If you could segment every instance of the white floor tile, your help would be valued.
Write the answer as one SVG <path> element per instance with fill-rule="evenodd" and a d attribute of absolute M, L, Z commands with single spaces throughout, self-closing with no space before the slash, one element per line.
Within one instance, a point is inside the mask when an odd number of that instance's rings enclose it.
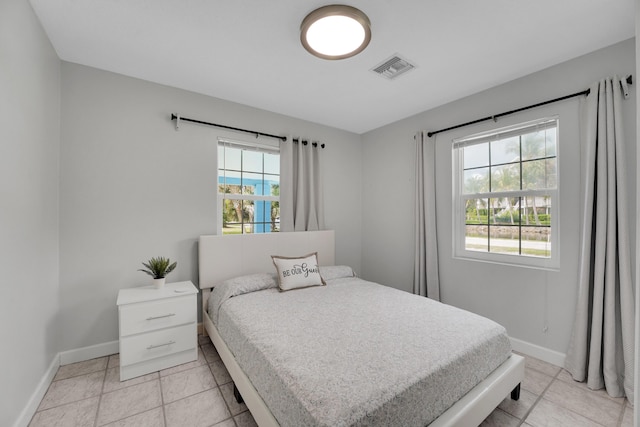
<path fill-rule="evenodd" d="M 191 369 L 167 376 L 161 378 L 162 393 L 164 403 L 166 404 L 216 387 L 216 383 L 210 370 L 207 365 L 203 365 Z"/>
<path fill-rule="evenodd" d="M 162 407 L 158 407 L 149 411 L 134 415 L 106 425 L 103 427 L 165 427 L 164 418 L 164 413 Z"/>
<path fill-rule="evenodd" d="M 519 419 L 499 409 L 492 412 L 482 423 L 479 427 L 518 427 L 520 423 Z"/>
<path fill-rule="evenodd" d="M 533 427 L 601 427 L 601 425 L 565 408 L 543 398 L 539 401 L 525 421 Z"/>
<path fill-rule="evenodd" d="M 28 427 L 65 427 L 69 426 L 78 427 L 93 427 L 98 409 L 99 397 L 97 396 L 91 398 L 59 406 L 49 409 L 37 412 Z"/>
<path fill-rule="evenodd" d="M 101 394 L 105 372 L 101 371 L 52 382 L 40 405 L 39 410 L 46 409 L 100 395 Z"/>
<path fill-rule="evenodd" d="M 229 383 L 233 380 L 232 379 L 226 368 L 221 360 L 215 362 L 210 364 L 211 370 L 213 374 L 218 385 L 221 385 Z"/>
<path fill-rule="evenodd" d="M 114 422 L 161 406 L 162 404 L 159 379 L 151 381 L 107 393 L 102 396 L 98 416 L 97 425 L 100 426 Z"/>
<path fill-rule="evenodd" d="M 553 381 L 553 377 L 532 369 L 525 367 L 525 376 L 524 380 L 521 385 L 522 389 L 529 391 L 535 395 L 539 395 L 543 393 L 547 386 Z"/>
<path fill-rule="evenodd" d="M 238 404 L 233 395 L 233 383 L 216 350 L 207 337 L 199 337 L 198 360 L 123 382 L 119 381 L 119 354 L 60 367 L 29 427 L 92 427 L 96 426 L 121 427 L 253 427 L 257 424 L 245 404 Z M 535 358 L 526 357 L 526 370 L 519 401 L 512 401 L 508 396 L 483 423 L 482 427 L 508 427 L 521 425 L 525 427 L 569 427 L 612 426 L 631 427 L 633 423 L 633 409 L 624 398 L 612 398 L 603 391 L 591 391 L 582 383 L 576 383 L 566 371 Z"/>
<path fill-rule="evenodd" d="M 207 427 L 225 420 L 231 417 L 226 405 L 219 390 L 215 388 L 165 405 L 165 415 L 167 423 L 167 427 L 181 427 L 185 426 L 196 427 Z"/>
<path fill-rule="evenodd" d="M 553 402 L 558 405 L 570 410 L 605 426 L 616 427 L 622 410 L 622 404 L 589 391 L 575 385 L 556 380 L 549 388 L 543 397 L 544 398 Z"/>
<path fill-rule="evenodd" d="M 58 370 L 53 381 L 70 378 L 77 376 L 104 370 L 107 367 L 108 357 L 98 358 L 61 366 Z"/>
<path fill-rule="evenodd" d="M 220 386 L 220 389 L 224 399 L 226 402 L 232 415 L 237 415 L 247 410 L 247 406 L 243 403 L 239 403 L 237 402 L 233 392 L 234 387 L 233 383 L 230 383 Z"/>
<path fill-rule="evenodd" d="M 118 366 L 114 368 L 107 369 L 104 386 L 103 389 L 103 393 L 106 393 L 117 390 L 134 385 L 140 384 L 144 382 L 150 381 L 159 378 L 158 372 L 154 372 L 149 374 L 133 378 L 124 381 L 120 381 L 120 370 Z"/>
<path fill-rule="evenodd" d="M 234 417 L 234 419 L 238 427 L 257 427 L 257 424 L 254 419 L 250 412 L 247 411 Z"/>

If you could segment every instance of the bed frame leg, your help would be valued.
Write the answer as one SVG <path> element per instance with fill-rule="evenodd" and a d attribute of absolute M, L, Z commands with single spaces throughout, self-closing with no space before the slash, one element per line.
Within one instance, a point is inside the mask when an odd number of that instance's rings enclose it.
<path fill-rule="evenodd" d="M 233 393 L 237 403 L 240 404 L 244 402 L 244 401 L 240 393 L 235 384 L 234 385 Z M 519 387 L 518 385 L 518 389 L 519 391 Z M 513 397 L 513 393 L 512 391 L 512 395 Z"/>
<path fill-rule="evenodd" d="M 520 385 L 520 383 L 512 390 L 511 395 L 511 399 L 515 401 L 519 400 L 520 396 L 521 383 Z"/>

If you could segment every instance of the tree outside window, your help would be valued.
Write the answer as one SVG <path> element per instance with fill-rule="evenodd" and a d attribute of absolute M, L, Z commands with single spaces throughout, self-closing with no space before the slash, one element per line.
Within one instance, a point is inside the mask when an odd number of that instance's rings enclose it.
<path fill-rule="evenodd" d="M 491 260 L 494 253 L 499 256 L 500 261 L 505 262 L 503 255 L 549 259 L 553 257 L 554 239 L 557 235 L 554 229 L 555 222 L 553 215 L 557 215 L 557 149 L 558 119 L 547 119 L 454 141 L 454 150 L 457 181 L 454 202 L 458 207 L 456 226 L 456 254 L 475 257 L 474 253 L 483 253 L 479 258 Z"/>

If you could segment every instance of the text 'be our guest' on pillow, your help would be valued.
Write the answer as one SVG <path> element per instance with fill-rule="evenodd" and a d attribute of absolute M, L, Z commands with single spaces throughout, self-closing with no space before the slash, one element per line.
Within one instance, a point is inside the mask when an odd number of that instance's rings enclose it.
<path fill-rule="evenodd" d="M 325 284 L 320 274 L 317 259 L 317 252 L 303 256 L 297 257 L 271 256 L 277 271 L 279 285 L 279 289 L 282 291 L 313 286 L 321 286 Z"/>

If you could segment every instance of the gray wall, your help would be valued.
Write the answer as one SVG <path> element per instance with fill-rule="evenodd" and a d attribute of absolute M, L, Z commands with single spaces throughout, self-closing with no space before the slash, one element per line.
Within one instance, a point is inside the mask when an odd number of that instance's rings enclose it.
<path fill-rule="evenodd" d="M 566 352 L 573 320 L 577 290 L 580 206 L 580 179 L 579 113 L 585 99 L 573 99 L 492 122 L 438 135 L 436 139 L 437 213 L 441 287 L 443 301 L 478 313 L 496 320 L 506 326 L 512 337 L 562 353 Z M 560 113 L 560 194 L 561 266 L 559 271 L 547 271 L 454 259 L 452 255 L 452 174 L 451 139 L 484 130 L 547 116 Z M 635 45 L 632 39 L 378 129 L 363 135 L 363 194 L 362 265 L 364 277 L 408 291 L 412 289 L 413 265 L 414 133 L 420 129 L 435 130 L 583 90 L 599 79 L 611 75 L 635 74 Z M 636 100 L 636 85 L 631 87 L 631 98 L 624 102 L 624 122 L 627 145 L 630 219 L 635 217 L 636 195 L 636 130 L 635 126 Z M 635 224 L 634 220 L 631 226 L 634 242 Z"/>
<path fill-rule="evenodd" d="M 2 350 L 0 357 L 0 426 L 12 425 L 28 402 L 58 351 L 58 209 L 60 62 L 27 1 L 21 0 L 0 1 L 0 122 L 0 264 L 1 268 L 0 299 L 0 339 Z"/>
<path fill-rule="evenodd" d="M 119 289 L 146 284 L 150 278 L 137 270 L 145 260 L 160 254 L 178 262 L 178 268 L 169 277 L 169 281 L 191 280 L 197 284 L 197 239 L 200 234 L 216 234 L 217 206 L 217 136 L 254 141 L 254 136 L 183 122 L 178 132 L 170 120 L 171 112 L 197 119 L 276 134 L 291 134 L 320 140 L 328 146 L 323 152 L 326 226 L 337 231 L 336 254 L 338 262 L 351 265 L 360 271 L 361 255 L 361 139 L 358 135 L 225 101 L 70 63 L 62 62 L 62 117 L 60 207 L 60 265 L 62 349 L 66 350 L 116 340 L 118 336 L 116 297 Z"/>

